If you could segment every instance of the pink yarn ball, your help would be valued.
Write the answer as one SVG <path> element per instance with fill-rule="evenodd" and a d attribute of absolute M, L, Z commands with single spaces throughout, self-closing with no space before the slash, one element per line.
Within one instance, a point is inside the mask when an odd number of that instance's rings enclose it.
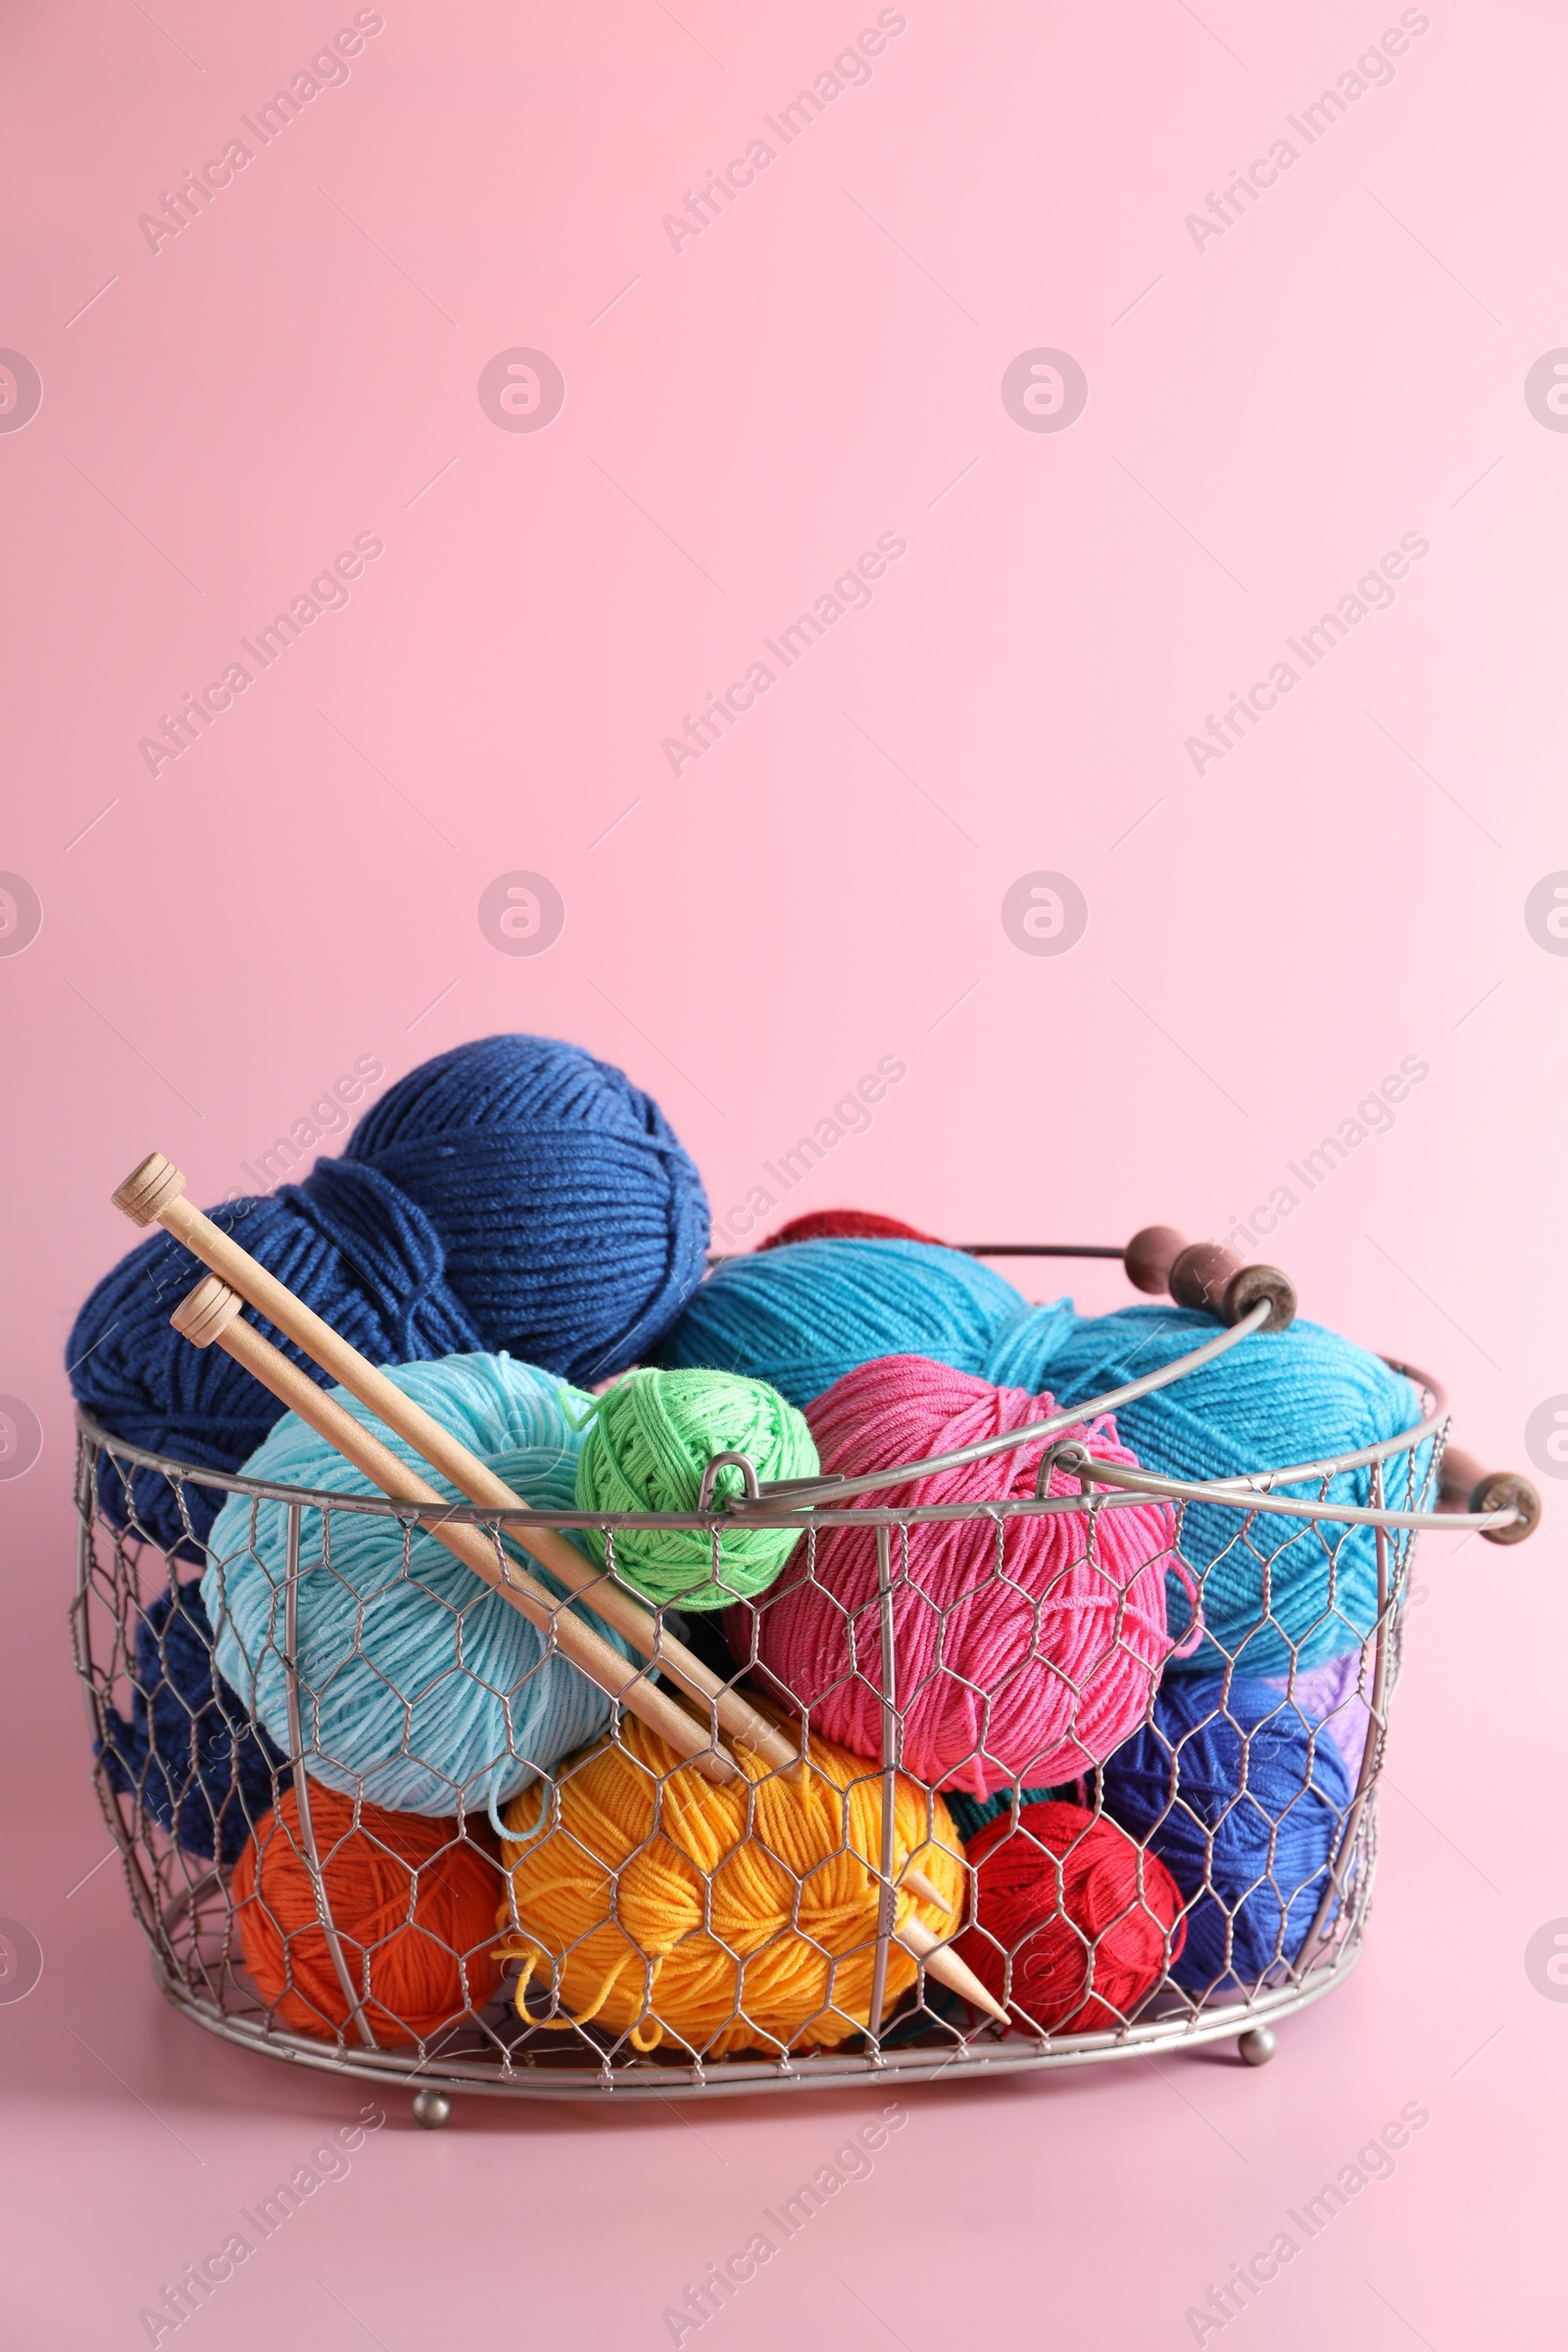
<path fill-rule="evenodd" d="M 1100 1512 L 1059 1514 L 989 1524 L 969 1520 L 921 1524 L 909 1531 L 906 1573 L 901 1534 L 893 1534 L 896 1692 L 905 1723 L 901 1767 L 930 1784 L 985 1795 L 1016 1782 L 1036 1786 L 1066 1782 L 1103 1760 L 1142 1722 L 1172 1642 L 1166 1628 L 1165 1578 L 1176 1535 L 1170 1506 L 1155 1501 Z M 765 1598 L 726 1613 L 730 1647 L 769 1690 L 832 1740 L 869 1758 L 880 1757 L 882 1668 L 874 1534 L 869 1530 L 822 1535 L 813 1567 L 804 1541 Z M 824 1468 L 857 1476 L 956 1448 L 1048 1416 L 1054 1400 L 992 1384 L 918 1356 L 887 1356 L 849 1372 L 806 1409 Z M 899 1507 L 1032 1495 L 1043 1446 L 1041 1442 L 858 1498 L 861 1505 Z M 1072 1432 L 1109 1460 L 1133 1464 L 1108 1416 Z M 1051 1494 L 1077 1494 L 1078 1481 L 1055 1470 Z"/>

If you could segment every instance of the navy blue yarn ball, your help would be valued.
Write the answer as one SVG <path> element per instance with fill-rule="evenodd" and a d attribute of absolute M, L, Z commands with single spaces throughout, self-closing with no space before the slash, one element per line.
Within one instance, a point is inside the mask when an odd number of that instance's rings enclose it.
<path fill-rule="evenodd" d="M 358 1123 L 340 1158 L 320 1158 L 302 1182 L 217 1210 L 215 1220 L 376 1365 L 502 1349 L 585 1387 L 638 1362 L 681 1309 L 704 1274 L 710 1212 L 700 1177 L 655 1102 L 618 1070 L 572 1045 L 518 1034 L 472 1042 L 434 1058 L 394 1084 Z M 282 1405 L 218 1348 L 198 1351 L 172 1330 L 167 1317 L 204 1270 L 188 1252 L 159 1231 L 100 1281 L 78 1315 L 67 1352 L 74 1392 L 93 1420 L 123 1440 L 200 1466 L 236 1471 L 281 1416 Z M 177 1498 L 161 1474 L 105 1466 L 99 1489 L 111 1517 L 193 1557 L 223 1499 L 216 1491 L 187 1487 Z M 324 1387 L 320 1369 L 283 1342 L 291 1357 Z"/>
<path fill-rule="evenodd" d="M 161 1592 L 139 1618 L 130 1674 L 132 1689 L 129 1721 L 110 1709 L 107 1736 L 97 1749 L 111 1790 L 138 1797 L 142 1812 L 196 1856 L 233 1866 L 254 1828 L 274 1804 L 274 1771 L 283 1787 L 291 1776 L 285 1759 L 213 1664 L 213 1631 L 196 1585 Z"/>
<path fill-rule="evenodd" d="M 429 1061 L 390 1088 L 360 1121 L 344 1152 L 346 1164 L 372 1166 L 423 1211 L 444 1243 L 446 1281 L 473 1320 L 481 1349 L 507 1353 L 587 1387 L 638 1362 L 682 1309 L 703 1276 L 710 1234 L 709 1206 L 701 1178 L 659 1106 L 618 1069 L 568 1044 L 523 1036 L 504 1036 L 462 1046 Z"/>
<path fill-rule="evenodd" d="M 1255 1984 L 1298 1956 L 1315 1917 L 1351 1797 L 1350 1776 L 1329 1731 L 1269 1685 L 1240 1677 L 1167 1675 L 1154 1699 L 1153 1718 L 1109 1757 L 1100 1774 L 1103 1810 L 1164 1862 L 1188 1902 L 1186 1942 L 1171 1974 L 1194 1993 Z"/>

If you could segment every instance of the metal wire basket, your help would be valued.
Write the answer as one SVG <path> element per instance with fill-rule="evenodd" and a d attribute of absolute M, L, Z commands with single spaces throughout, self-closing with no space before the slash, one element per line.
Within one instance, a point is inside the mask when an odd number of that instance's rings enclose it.
<path fill-rule="evenodd" d="M 309 2067 L 411 2086 L 421 2123 L 445 2122 L 452 2092 L 595 2099 L 704 2095 L 1081 2066 L 1239 2036 L 1243 2056 L 1256 2065 L 1273 2054 L 1275 2023 L 1327 1994 L 1360 1959 L 1374 1882 L 1378 1786 L 1417 1532 L 1476 1530 L 1505 1543 L 1531 1531 L 1540 1503 L 1523 1480 L 1477 1481 L 1476 1465 L 1447 1449 L 1446 1400 L 1435 1380 L 1402 1364 L 1424 1400 L 1419 1426 L 1360 1452 L 1197 1485 L 1106 1462 L 1064 1433 L 1183 1377 L 1270 1323 L 1272 1298 L 1244 1285 L 1229 1299 L 1236 1321 L 1167 1368 L 964 1451 L 858 1478 L 760 1490 L 748 1462 L 738 1482 L 710 1464 L 698 1513 L 673 1518 L 541 1511 L 542 1524 L 602 1534 L 611 1578 L 617 1536 L 657 1526 L 703 1530 L 719 1584 L 738 1523 L 799 1530 L 808 1580 L 853 1525 L 875 1530 L 880 1754 L 865 1759 L 863 1781 L 881 1787 L 881 1849 L 856 1848 L 877 1890 L 869 2001 L 856 2018 L 835 2012 L 830 1970 L 822 2016 L 784 2040 L 761 2030 L 693 2040 L 660 2014 L 653 1971 L 636 2030 L 612 2031 L 569 2014 L 560 1965 L 535 1978 L 520 2011 L 508 1985 L 487 2001 L 468 1990 L 476 1953 L 453 1954 L 462 1989 L 438 2030 L 388 2032 L 384 2006 L 371 1998 L 371 1956 L 335 1920 L 312 1807 L 315 1698 L 296 1667 L 300 1579 L 331 1572 L 332 1534 L 354 1513 L 393 1522 L 405 1579 L 419 1575 L 410 1550 L 424 1520 L 476 1526 L 506 1559 L 496 1513 L 317 1494 L 183 1465 L 128 1445 L 80 1416 L 76 1494 L 80 1536 L 72 1630 L 94 1740 L 97 1785 L 161 1988 L 178 2009 L 227 2041 Z M 1005 2032 L 948 1991 L 924 1964 L 902 1999 L 886 1999 L 902 1889 L 892 1828 L 907 1709 L 895 1687 L 894 1612 L 911 1578 L 910 1532 L 937 1518 L 966 1519 L 987 1532 L 993 1579 L 1007 1581 L 1010 1523 L 1049 1514 L 1067 1522 L 1073 1568 L 1096 1573 L 1104 1514 L 1153 1497 L 1173 1507 L 1178 1571 L 1188 1514 L 1200 1504 L 1234 1515 L 1226 1558 L 1247 1554 L 1259 1577 L 1259 1626 L 1273 1626 L 1269 1593 L 1290 1560 L 1311 1546 L 1329 1619 L 1356 1653 L 1321 1736 L 1348 1751 L 1349 1798 L 1336 1809 L 1331 1855 L 1305 1937 L 1285 1936 L 1297 1887 L 1281 1886 L 1275 1949 L 1243 1980 L 1225 1967 L 1206 1984 L 1177 1982 L 1169 1964 L 1136 2001 L 1092 2032 L 1045 2030 L 1017 2014 Z M 253 1729 L 245 1700 L 215 1676 L 212 1705 L 194 1711 L 168 1650 L 179 1597 L 213 1554 L 195 1539 L 192 1492 L 284 1506 L 288 1561 L 269 1641 L 288 1679 L 287 1754 Z M 292 1783 L 299 1848 L 342 1996 L 340 2013 L 288 2024 L 248 1973 L 231 1863 L 248 1838 L 279 1834 L 271 1812 Z M 1046 1440 L 1034 1497 L 949 1505 L 855 1507 L 861 1493 Z M 1375 1531 L 1376 1604 L 1373 1622 L 1350 1627 L 1340 1609 L 1339 1562 L 1352 1528 Z M 673 1619 L 733 1686 L 748 1648 L 732 1617 L 727 1650 L 712 1619 Z M 118 1729 L 136 1702 L 164 1715 L 162 1756 L 127 1769 Z M 458 1812 L 449 1840 L 493 1866 L 503 1927 L 511 1885 L 484 1818 Z M 188 1534 L 172 1555 L 144 1528 L 147 1477 L 168 1485 Z M 543 1772 L 542 1837 L 564 1838 L 556 1800 L 581 1758 Z M 1330 1481 L 1349 1469 L 1366 1472 L 1364 1505 L 1329 1499 Z M 748 2021 L 745 1962 L 736 1954 L 732 2029 Z M 935 1795 L 923 1790 L 929 1836 L 954 1846 Z M 1080 1474 L 1078 1494 L 1046 1493 L 1053 1464 Z M 229 1761 L 244 1744 L 250 1775 L 213 1773 L 216 1753 Z M 1075 1789 L 1092 1815 L 1103 1804 L 1098 1774 Z M 1280 1705 L 1295 1705 L 1298 1631 Z M 760 1628 L 772 1594 L 737 1602 Z M 602 1875 L 607 1918 L 615 1910 L 616 1870 Z M 613 1709 L 609 1741 L 622 1746 L 627 1726 Z M 810 1754 L 811 1709 L 795 1729 Z M 1013 1835 L 1030 1838 L 1012 1790 Z"/>

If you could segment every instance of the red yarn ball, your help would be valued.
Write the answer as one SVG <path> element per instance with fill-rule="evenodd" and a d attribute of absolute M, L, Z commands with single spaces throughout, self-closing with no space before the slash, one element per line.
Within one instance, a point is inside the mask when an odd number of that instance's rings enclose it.
<path fill-rule="evenodd" d="M 493 1835 L 482 1817 L 465 1822 L 391 1812 L 311 1782 L 311 1818 L 329 1910 L 349 1976 L 378 2045 L 427 2040 L 469 2009 L 480 2011 L 500 1986 L 501 1963 L 494 1955 L 496 1907 L 504 1884 Z M 359 2037 L 318 1912 L 316 1888 L 301 1840 L 296 1791 L 291 1786 L 274 1811 L 259 1824 L 235 1870 L 232 1888 L 247 1969 L 280 2024 L 317 2038 Z"/>
<path fill-rule="evenodd" d="M 1153 1500 L 1089 1514 L 1073 1512 L 989 1523 L 970 1519 L 917 1525 L 893 1543 L 896 1694 L 905 1726 L 900 1765 L 931 1786 L 987 1794 L 1011 1785 L 1041 1786 L 1072 1780 L 1109 1755 L 1141 1723 L 1172 1642 L 1166 1630 L 1165 1572 L 1176 1539 L 1169 1505 Z M 797 1547 L 781 1578 L 760 1600 L 728 1610 L 725 1627 L 736 1661 L 759 1672 L 762 1686 L 833 1741 L 875 1759 L 882 1748 L 882 1662 L 874 1533 L 832 1531 Z M 1049 1416 L 1054 1404 L 915 1356 L 883 1356 L 847 1374 L 806 1408 L 824 1469 L 858 1475 L 950 1451 Z M 1033 1495 L 1044 1440 L 858 1498 L 860 1507 L 897 1507 Z M 1073 1431 L 1109 1461 L 1134 1465 L 1108 1417 Z M 1051 1494 L 1077 1494 L 1078 1481 L 1054 1470 Z"/>
<path fill-rule="evenodd" d="M 763 1250 L 795 1243 L 827 1238 L 901 1239 L 933 1244 L 937 1238 L 896 1219 L 872 1211 L 845 1208 L 808 1213 L 789 1222 L 758 1246 Z"/>
<path fill-rule="evenodd" d="M 976 1870 L 975 1920 L 956 1947 L 994 1997 L 1044 2031 L 1088 2034 L 1122 2025 L 1180 1953 L 1185 1936 L 1184 1898 L 1166 1867 L 1110 1820 L 1069 1802 L 1043 1801 L 1021 1807 L 1015 1824 L 1007 1813 L 988 1822 L 965 1851 Z"/>

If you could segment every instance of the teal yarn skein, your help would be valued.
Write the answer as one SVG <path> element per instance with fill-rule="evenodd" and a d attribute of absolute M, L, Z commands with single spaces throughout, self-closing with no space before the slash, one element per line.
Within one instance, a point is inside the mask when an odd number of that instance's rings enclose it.
<path fill-rule="evenodd" d="M 1372 1353 L 1299 1317 L 1283 1333 L 1254 1333 L 1203 1367 L 1115 1411 L 1118 1432 L 1145 1468 L 1192 1482 L 1330 1457 L 1401 1436 L 1422 1418 L 1413 1386 Z M 1209 1504 L 1186 1504 L 1179 1549 L 1201 1585 L 1205 1635 L 1191 1657 L 1171 1659 L 1167 1673 L 1212 1674 L 1229 1662 L 1249 1677 L 1283 1677 L 1358 1648 L 1377 1623 L 1377 1546 L 1373 1527 L 1331 1523 L 1333 1503 L 1370 1504 L 1372 1468 L 1338 1473 L 1328 1484 L 1322 1523 L 1246 1512 Z M 1004 1335 L 986 1369 L 992 1381 L 1052 1392 L 1059 1409 L 1086 1402 L 1211 1342 L 1221 1328 L 1211 1316 L 1170 1304 L 1138 1306 L 1096 1317 L 1077 1316 L 1065 1300 L 1034 1310 Z M 1429 1440 L 1394 1455 L 1384 1465 L 1384 1501 L 1390 1507 L 1412 1507 L 1432 1460 Z M 1178 1640 L 1192 1619 L 1189 1602 L 1173 1576 L 1167 1593 L 1171 1632 Z M 1321 1480 L 1278 1492 L 1316 1502 Z"/>
<path fill-rule="evenodd" d="M 394 1517 L 334 1513 L 324 1547 L 321 1512 L 307 1507 L 301 1514 L 296 1658 L 306 1771 L 316 1780 L 393 1811 L 443 1817 L 497 1806 L 610 1727 L 611 1700 L 546 1642 L 532 1624 L 426 1534 L 405 1531 Z M 581 1435 L 576 1424 L 594 1400 L 510 1356 L 473 1353 L 387 1369 L 389 1377 L 535 1507 L 572 1510 Z M 280 1747 L 290 1749 L 283 1645 L 287 1505 L 229 1495 L 211 1533 L 201 1594 L 216 1631 L 217 1667 Z M 245 1476 L 356 1497 L 378 1490 L 290 1412 L 245 1463 Z M 332 1389 L 333 1398 L 455 1502 L 464 1499 L 346 1390 Z M 594 1628 L 628 1657 L 626 1642 L 595 1617 Z M 530 1574 L 550 1585 L 548 1573 L 529 1560 Z"/>
<path fill-rule="evenodd" d="M 591 1406 L 576 1471 L 576 1504 L 581 1511 L 692 1513 L 698 1508 L 703 1472 L 715 1453 L 734 1450 L 748 1455 L 760 1481 L 815 1476 L 820 1466 L 815 1443 L 804 1416 L 777 1391 L 760 1380 L 708 1370 L 647 1368 L 627 1374 Z M 738 1521 L 723 1529 L 716 1560 L 710 1534 L 701 1529 L 620 1530 L 612 1538 L 616 1574 L 657 1606 L 674 1603 L 694 1612 L 716 1609 L 756 1595 L 774 1583 L 799 1540 L 798 1531 L 751 1527 Z M 717 1475 L 713 1502 L 742 1490 L 740 1470 L 728 1466 Z M 580 1540 L 598 1562 L 607 1560 L 606 1540 L 591 1529 Z"/>
<path fill-rule="evenodd" d="M 798 1407 L 811 1402 L 848 1372 L 881 1355 L 918 1355 L 989 1379 L 988 1361 L 1007 1331 L 1030 1311 L 1020 1293 L 980 1261 L 940 1245 L 894 1239 L 827 1238 L 730 1259 L 713 1269 L 662 1341 L 653 1360 L 667 1367 L 708 1367 L 766 1381 Z"/>

